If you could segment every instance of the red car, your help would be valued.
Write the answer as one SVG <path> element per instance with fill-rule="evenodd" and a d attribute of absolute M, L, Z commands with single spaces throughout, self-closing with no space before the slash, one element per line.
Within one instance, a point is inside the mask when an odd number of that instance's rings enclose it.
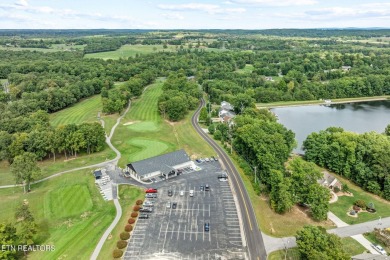
<path fill-rule="evenodd" d="M 144 191 L 147 193 L 157 193 L 157 189 L 151 188 L 149 188 Z"/>

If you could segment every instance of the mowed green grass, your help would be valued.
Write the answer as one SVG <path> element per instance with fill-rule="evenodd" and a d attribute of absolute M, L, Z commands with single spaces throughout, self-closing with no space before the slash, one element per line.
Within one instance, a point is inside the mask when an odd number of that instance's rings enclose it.
<path fill-rule="evenodd" d="M 97 122 L 97 118 L 98 112 L 102 110 L 101 95 L 96 95 L 86 99 L 72 106 L 54 113 L 50 114 L 50 121 L 53 126 L 65 125 L 73 123 L 76 124 L 80 124 L 86 122 Z"/>
<path fill-rule="evenodd" d="M 353 196 L 339 196 L 337 202 L 330 204 L 330 211 L 332 212 L 342 220 L 349 224 L 353 224 L 362 223 L 367 221 L 376 220 L 380 217 L 386 217 L 390 216 L 390 202 L 383 199 L 375 195 L 369 193 L 363 190 L 348 180 L 345 179 L 340 176 L 334 175 L 343 183 L 345 183 L 349 186 L 350 190 L 353 194 Z M 364 200 L 367 204 L 373 201 L 376 211 L 376 213 L 363 212 L 359 213 L 357 218 L 348 216 L 347 213 L 352 207 L 356 200 Z"/>
<path fill-rule="evenodd" d="M 341 239 L 343 249 L 346 252 L 351 256 L 352 256 L 364 253 L 366 249 L 358 242 L 354 239 L 350 237 L 346 237 Z"/>
<path fill-rule="evenodd" d="M 89 190 L 86 186 L 82 185 L 74 185 L 57 189 L 50 192 L 46 198 L 48 199 L 48 203 L 44 205 L 48 205 L 51 213 L 51 218 L 65 218 L 74 216 L 91 209 L 93 205 Z"/>
<path fill-rule="evenodd" d="M 298 248 L 291 248 L 287 250 L 281 250 L 275 251 L 269 254 L 267 259 L 270 260 L 280 260 L 284 259 L 289 260 L 299 260 L 301 259 L 300 254 L 298 250 Z"/>
<path fill-rule="evenodd" d="M 66 174 L 32 186 L 32 192 L 24 194 L 22 188 L 0 189 L 0 222 L 13 222 L 15 209 L 26 199 L 28 202 L 33 215 L 39 225 L 40 233 L 38 244 L 48 245 L 46 244 L 55 245 L 55 250 L 51 252 L 33 252 L 29 255 L 29 259 L 89 259 L 98 241 L 115 216 L 115 208 L 112 202 L 108 202 L 104 201 L 95 185 L 91 170 L 85 170 Z M 51 203 L 56 195 L 63 198 L 63 202 L 55 204 Z M 82 198 L 76 198 L 78 194 Z M 73 212 L 69 215 L 65 212 Z"/>
<path fill-rule="evenodd" d="M 169 44 L 167 49 L 163 49 L 163 45 L 122 45 L 118 50 L 114 51 L 103 52 L 86 54 L 84 57 L 87 58 L 113 59 L 115 59 L 133 57 L 137 55 L 135 54 L 146 54 L 158 52 L 167 52 L 176 51 L 175 46 L 169 46 Z"/>
<path fill-rule="evenodd" d="M 121 159 L 118 164 L 123 167 L 128 163 L 152 157 L 161 154 L 184 148 L 190 156 L 196 154 L 207 156 L 214 154 L 210 147 L 195 131 L 190 123 L 191 113 L 181 122 L 171 123 L 163 119 L 159 113 L 157 103 L 159 97 L 162 93 L 163 80 L 159 79 L 153 84 L 149 85 L 140 98 L 132 101 L 131 107 L 114 134 L 112 142 L 122 154 Z"/>
<path fill-rule="evenodd" d="M 251 64 L 246 64 L 244 68 L 242 69 L 240 69 L 236 70 L 237 73 L 242 74 L 251 74 L 254 68 L 255 67 Z"/>
<path fill-rule="evenodd" d="M 118 185 L 118 193 L 119 201 L 121 205 L 122 209 L 122 216 L 120 220 L 117 225 L 111 233 L 112 237 L 107 239 L 102 248 L 98 257 L 98 259 L 103 260 L 112 259 L 112 253 L 115 248 L 116 250 L 116 244 L 119 239 L 120 233 L 124 231 L 124 227 L 128 224 L 127 222 L 132 212 L 132 207 L 138 199 L 144 199 L 144 190 L 140 188 L 134 186 L 126 185 Z"/>

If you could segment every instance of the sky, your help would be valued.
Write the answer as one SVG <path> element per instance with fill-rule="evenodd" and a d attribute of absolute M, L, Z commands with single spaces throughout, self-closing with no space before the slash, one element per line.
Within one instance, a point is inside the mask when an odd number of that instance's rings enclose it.
<path fill-rule="evenodd" d="M 0 29 L 138 29 L 260 29 L 283 28 L 338 28 L 357 27 L 361 28 L 374 27 L 383 27 L 390 28 L 390 0 L 248 0 L 100 0 L 0 0 Z"/>

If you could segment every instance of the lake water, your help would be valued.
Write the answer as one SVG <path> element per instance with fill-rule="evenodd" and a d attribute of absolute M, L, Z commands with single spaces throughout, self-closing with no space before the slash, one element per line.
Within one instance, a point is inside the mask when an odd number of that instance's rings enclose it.
<path fill-rule="evenodd" d="M 302 149 L 302 143 L 310 133 L 320 131 L 332 126 L 342 127 L 346 130 L 361 133 L 372 131 L 382 133 L 387 125 L 390 124 L 390 100 L 383 101 L 375 101 L 352 103 L 325 105 L 301 106 L 294 107 L 274 108 L 270 110 L 278 116 L 278 121 L 283 124 L 286 128 L 292 130 L 295 134 L 298 145 L 294 152 L 303 153 Z"/>

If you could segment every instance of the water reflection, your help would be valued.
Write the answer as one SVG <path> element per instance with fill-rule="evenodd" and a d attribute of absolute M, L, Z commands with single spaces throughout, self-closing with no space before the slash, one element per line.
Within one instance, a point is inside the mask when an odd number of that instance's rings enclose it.
<path fill-rule="evenodd" d="M 338 104 L 293 107 L 275 108 L 271 110 L 278 116 L 279 122 L 283 124 L 290 129 L 296 134 L 296 138 L 298 142 L 298 147 L 294 152 L 302 153 L 301 147 L 303 141 L 310 133 L 320 131 L 332 126 L 341 127 L 348 131 L 352 131 L 360 133 L 371 131 L 383 132 L 385 128 L 390 122 L 390 100 L 384 101 L 375 101 Z"/>

